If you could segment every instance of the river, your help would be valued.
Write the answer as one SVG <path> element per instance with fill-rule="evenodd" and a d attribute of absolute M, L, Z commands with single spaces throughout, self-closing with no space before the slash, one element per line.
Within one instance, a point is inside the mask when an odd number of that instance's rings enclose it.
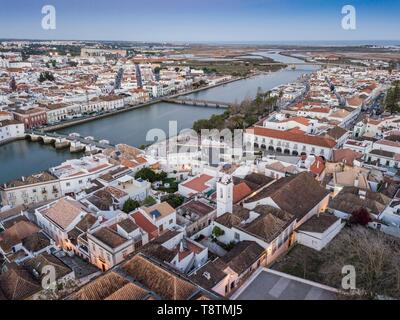
<path fill-rule="evenodd" d="M 178 130 L 192 127 L 193 122 L 199 119 L 208 118 L 213 114 L 225 112 L 221 109 L 189 106 L 165 103 L 159 103 L 152 105 L 64 129 L 59 132 L 66 133 L 76 132 L 84 136 L 92 136 L 98 139 L 106 139 L 113 143 L 124 143 L 136 146 L 151 143 L 145 139 L 149 129 L 156 128 L 162 129 L 168 134 L 169 121 L 177 121 Z M 57 151 L 51 146 L 23 140 L 0 146 L 0 163 L 2 164 L 0 172 L 0 183 L 26 175 L 41 171 L 59 164 L 67 159 L 79 156 L 72 154 L 68 150 Z M 303 74 L 313 72 L 319 67 L 313 66 L 299 66 L 297 70 L 285 69 L 277 72 L 261 75 L 191 94 L 187 96 L 192 98 L 228 102 L 239 102 L 248 97 L 255 97 L 258 88 L 266 91 L 283 84 L 293 82 Z M 254 54 L 270 57 L 277 61 L 287 63 L 301 62 L 301 60 L 280 55 L 276 53 L 266 52 L 258 52 Z"/>

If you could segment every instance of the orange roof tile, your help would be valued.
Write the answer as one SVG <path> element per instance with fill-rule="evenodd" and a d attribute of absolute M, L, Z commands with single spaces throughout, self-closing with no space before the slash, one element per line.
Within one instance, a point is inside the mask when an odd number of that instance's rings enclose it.
<path fill-rule="evenodd" d="M 209 187 L 205 185 L 205 183 L 212 179 L 213 179 L 213 177 L 205 174 L 201 174 L 201 175 L 183 184 L 183 186 L 196 191 L 198 192 L 202 192 L 208 188 Z"/>
<path fill-rule="evenodd" d="M 296 133 L 271 129 L 260 127 L 252 127 L 254 128 L 247 129 L 246 132 L 251 134 L 252 133 L 255 135 L 262 136 L 279 139 L 289 141 L 302 143 L 306 144 L 319 146 L 321 147 L 332 148 L 336 146 L 336 141 L 332 140 L 332 139 L 319 136 L 308 135 L 304 133 Z"/>

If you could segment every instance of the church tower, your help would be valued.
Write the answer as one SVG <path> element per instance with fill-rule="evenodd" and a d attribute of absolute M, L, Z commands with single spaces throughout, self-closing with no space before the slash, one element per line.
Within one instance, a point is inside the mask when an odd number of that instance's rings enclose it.
<path fill-rule="evenodd" d="M 233 211 L 233 184 L 232 177 L 228 175 L 225 175 L 221 177 L 217 183 L 217 217 L 221 216 L 227 212 L 232 213 Z"/>

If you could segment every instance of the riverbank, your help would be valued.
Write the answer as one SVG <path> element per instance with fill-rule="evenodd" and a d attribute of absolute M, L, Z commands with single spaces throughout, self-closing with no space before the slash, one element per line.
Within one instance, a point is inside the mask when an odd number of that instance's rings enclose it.
<path fill-rule="evenodd" d="M 259 73 L 255 73 L 244 77 L 240 77 L 220 82 L 213 85 L 208 86 L 195 89 L 159 98 L 143 103 L 135 105 L 129 105 L 124 107 L 124 108 L 113 110 L 109 112 L 102 114 L 90 116 L 84 118 L 67 121 L 53 125 L 49 125 L 40 129 L 41 131 L 46 132 L 55 131 L 66 128 L 89 122 L 108 117 L 114 116 L 114 115 L 153 105 L 162 102 L 166 99 L 170 99 L 177 98 L 210 89 L 229 84 L 238 81 L 247 79 L 259 75 Z"/>
<path fill-rule="evenodd" d="M 78 118 L 72 123 L 68 123 L 68 128 L 56 132 L 67 135 L 77 131 L 82 137 L 89 136 L 107 140 L 114 144 L 123 143 L 138 147 L 139 146 L 154 143 L 152 139 L 148 140 L 147 135 L 151 129 L 158 129 L 162 132 L 166 133 L 166 137 L 159 138 L 162 140 L 177 133 L 169 132 L 171 120 L 175 123 L 178 131 L 191 128 L 194 122 L 200 119 L 208 119 L 213 114 L 222 114 L 224 109 L 187 106 L 154 101 L 134 106 L 130 113 L 108 114 L 101 115 L 100 119 L 96 118 L 86 123 L 77 123 Z M 294 71 L 289 68 L 283 68 L 276 72 L 258 72 L 242 78 L 235 78 L 223 83 L 176 94 L 178 96 L 186 95 L 190 98 L 202 100 L 219 101 L 238 103 L 247 98 L 253 98 L 259 89 L 265 92 L 280 85 L 293 82 L 305 73 L 310 73 L 318 69 L 311 66 L 305 66 Z M 7 169 L 0 172 L 0 183 L 19 177 L 41 171 L 58 164 L 68 159 L 78 157 L 78 155 L 72 154 L 67 150 L 56 150 L 51 146 L 38 143 L 31 143 L 25 140 L 10 143 L 0 147 L 0 161 Z"/>
<path fill-rule="evenodd" d="M 26 138 L 24 137 L 20 137 L 18 138 L 12 138 L 1 141 L 0 142 L 0 146 L 8 144 L 14 142 L 21 140 L 23 140 Z"/>

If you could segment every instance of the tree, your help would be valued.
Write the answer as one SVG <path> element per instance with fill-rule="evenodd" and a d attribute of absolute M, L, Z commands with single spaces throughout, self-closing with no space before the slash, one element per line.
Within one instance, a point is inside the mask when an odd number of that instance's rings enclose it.
<path fill-rule="evenodd" d="M 224 230 L 223 230 L 217 226 L 215 226 L 212 231 L 212 236 L 215 238 L 217 238 L 224 235 L 225 234 Z"/>
<path fill-rule="evenodd" d="M 140 203 L 137 201 L 130 198 L 124 203 L 122 211 L 126 213 L 129 213 L 136 209 L 136 208 L 140 207 Z"/>
<path fill-rule="evenodd" d="M 146 180 L 152 183 L 156 181 L 157 181 L 157 176 L 155 172 L 149 168 L 142 168 L 142 169 L 138 171 L 135 175 L 135 179 L 139 179 Z"/>
<path fill-rule="evenodd" d="M 163 181 L 167 179 L 168 175 L 166 172 L 162 171 L 160 173 L 156 174 L 156 181 Z"/>
<path fill-rule="evenodd" d="M 17 86 L 15 78 L 16 77 L 12 77 L 10 83 L 10 87 L 11 91 L 15 91 L 17 90 Z"/>
<path fill-rule="evenodd" d="M 156 204 L 157 203 L 155 199 L 153 197 L 149 196 L 148 196 L 144 199 L 143 204 L 144 206 L 149 207 Z"/>
<path fill-rule="evenodd" d="M 349 220 L 351 224 L 358 224 L 364 226 L 366 226 L 371 220 L 371 216 L 367 209 L 362 207 L 361 208 L 354 210 L 351 214 L 351 216 Z"/>
<path fill-rule="evenodd" d="M 347 228 L 341 231 L 340 237 L 340 241 L 334 241 L 325 249 L 321 252 L 323 256 L 323 263 L 319 272 L 324 279 L 324 283 L 341 289 L 343 275 L 342 271 L 344 266 L 349 265 L 354 266 L 356 273 L 356 293 L 361 295 L 356 297 L 364 299 L 375 299 L 379 296 L 390 297 L 400 299 L 400 243 L 398 239 L 387 235 L 381 232 L 358 226 L 351 228 Z"/>
<path fill-rule="evenodd" d="M 53 74 L 47 71 L 40 73 L 38 81 L 41 82 L 43 82 L 47 80 L 48 81 L 54 81 L 55 79 Z"/>
<path fill-rule="evenodd" d="M 165 201 L 169 204 L 174 208 L 176 208 L 182 205 L 184 201 L 184 198 L 182 196 L 175 194 L 169 194 L 165 199 Z"/>
<path fill-rule="evenodd" d="M 399 82 L 395 82 L 393 87 L 388 90 L 385 101 L 385 106 L 386 110 L 392 114 L 400 111 L 399 102 L 400 104 L 400 87 Z"/>

